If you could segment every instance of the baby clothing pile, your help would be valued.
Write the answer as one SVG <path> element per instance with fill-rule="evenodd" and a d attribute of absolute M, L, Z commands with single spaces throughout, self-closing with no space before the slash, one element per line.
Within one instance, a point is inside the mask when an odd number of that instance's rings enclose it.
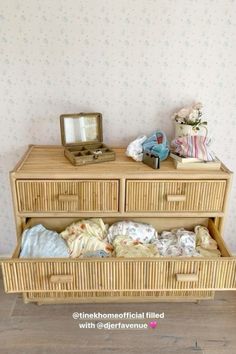
<path fill-rule="evenodd" d="M 178 229 L 174 229 L 170 231 L 163 231 L 158 238 L 157 243 L 157 247 L 159 251 L 161 256 L 199 256 L 199 254 L 196 250 L 196 236 L 194 232 L 188 231 L 182 228 Z"/>
<path fill-rule="evenodd" d="M 109 257 L 109 256 L 126 258 L 145 257 L 171 257 L 180 256 L 199 257 L 203 256 L 218 257 L 222 255 L 217 247 L 216 241 L 211 237 L 207 228 L 203 226 L 199 225 L 195 227 L 194 232 L 183 229 L 185 228 L 174 229 L 170 231 L 164 231 L 159 235 L 153 226 L 149 224 L 131 221 L 119 221 L 110 226 L 105 224 L 101 218 L 92 218 L 72 223 L 63 231 L 59 234 L 55 231 L 48 230 L 42 225 L 37 225 L 23 232 L 20 258 L 68 258 Z"/>
<path fill-rule="evenodd" d="M 154 257 L 159 256 L 159 253 L 155 243 L 157 239 L 157 233 L 154 227 L 148 224 L 142 223 L 138 223 L 131 221 L 121 221 L 114 224 L 109 228 L 108 233 L 108 240 L 114 248 L 114 255 L 117 257 Z"/>
<path fill-rule="evenodd" d="M 105 225 L 101 218 L 94 218 L 92 219 L 82 220 L 71 224 L 60 234 L 63 239 L 67 242 L 70 252 L 70 257 L 74 258 L 81 257 L 105 257 L 110 255 L 113 249 L 113 248 L 107 241 L 107 235 L 108 225 Z"/>
<path fill-rule="evenodd" d="M 196 234 L 196 249 L 199 253 L 201 256 L 208 257 L 220 257 L 221 253 L 217 247 L 217 242 L 211 237 L 207 228 L 203 226 L 199 225 L 200 226 L 196 226 L 194 230 Z"/>
<path fill-rule="evenodd" d="M 207 228 L 203 226 L 199 225 L 194 228 L 194 232 L 189 231 L 182 228 L 178 229 L 174 229 L 170 231 L 163 231 L 158 238 L 157 243 L 157 247 L 161 256 L 183 256 L 198 257 L 202 256 L 207 257 L 217 257 L 221 256 L 221 254 L 217 247 L 216 241 L 211 237 Z"/>
<path fill-rule="evenodd" d="M 39 224 L 29 229 L 27 229 L 23 232 L 22 237 L 20 257 L 23 258 L 69 258 L 69 250 L 66 243 L 60 235 L 55 231 L 47 230 L 43 225 Z"/>

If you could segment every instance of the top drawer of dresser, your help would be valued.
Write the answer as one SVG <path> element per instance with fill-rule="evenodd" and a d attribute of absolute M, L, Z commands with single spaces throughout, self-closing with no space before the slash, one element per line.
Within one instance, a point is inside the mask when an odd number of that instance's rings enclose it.
<path fill-rule="evenodd" d="M 23 213 L 27 212 L 31 213 L 36 212 L 41 212 L 45 213 L 50 212 L 100 212 L 118 212 L 119 188 L 119 180 L 54 180 L 16 180 L 16 188 L 18 203 L 18 210 Z"/>
<path fill-rule="evenodd" d="M 176 212 L 222 212 L 223 210 L 226 186 L 226 180 L 167 180 L 163 181 L 157 180 L 126 180 L 126 211 L 129 212 Z"/>

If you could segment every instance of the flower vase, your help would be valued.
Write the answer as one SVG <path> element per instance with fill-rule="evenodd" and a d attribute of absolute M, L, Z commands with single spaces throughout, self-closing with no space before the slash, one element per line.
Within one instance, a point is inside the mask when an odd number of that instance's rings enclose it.
<path fill-rule="evenodd" d="M 205 126 L 201 126 L 199 130 L 198 130 L 192 125 L 185 124 L 181 124 L 176 122 L 175 125 L 175 136 L 176 138 L 185 136 L 189 135 L 192 136 L 199 135 L 203 136 L 207 136 L 208 132 L 207 128 Z"/>

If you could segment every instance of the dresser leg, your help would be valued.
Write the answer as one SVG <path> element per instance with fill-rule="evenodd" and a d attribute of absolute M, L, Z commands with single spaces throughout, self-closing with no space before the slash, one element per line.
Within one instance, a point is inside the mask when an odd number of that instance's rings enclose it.
<path fill-rule="evenodd" d="M 31 303 L 30 302 L 28 299 L 27 293 L 22 293 L 23 301 L 25 304 Z"/>

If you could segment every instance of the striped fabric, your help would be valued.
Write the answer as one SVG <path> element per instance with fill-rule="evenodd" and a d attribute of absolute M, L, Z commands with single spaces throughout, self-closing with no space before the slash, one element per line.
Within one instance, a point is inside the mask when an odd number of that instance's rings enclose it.
<path fill-rule="evenodd" d="M 177 138 L 173 140 L 171 145 L 175 148 L 175 153 L 183 157 L 192 157 L 200 159 L 206 161 L 213 161 L 215 158 L 213 153 L 209 148 L 210 143 L 210 139 L 205 136 L 194 136 L 188 135 L 186 136 Z"/>

